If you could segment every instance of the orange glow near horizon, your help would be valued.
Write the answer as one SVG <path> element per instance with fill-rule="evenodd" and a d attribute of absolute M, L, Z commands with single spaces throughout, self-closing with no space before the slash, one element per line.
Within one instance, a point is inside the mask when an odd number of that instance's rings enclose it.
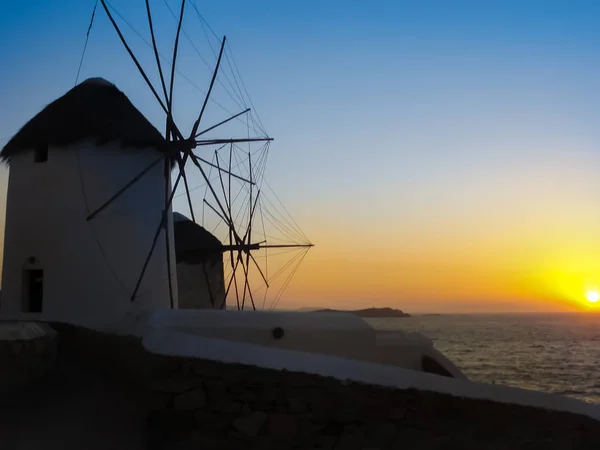
<path fill-rule="evenodd" d="M 366 261 L 358 256 L 322 255 L 316 248 L 307 258 L 286 294 L 285 307 L 331 307 L 343 309 L 388 306 L 415 312 L 480 312 L 577 311 L 600 310 L 600 302 L 590 300 L 588 277 L 583 273 L 571 273 L 558 269 L 552 272 L 537 271 L 524 266 L 504 267 L 497 260 L 473 258 L 470 262 L 458 261 L 451 263 L 434 259 L 427 261 L 416 261 L 399 257 L 397 261 Z"/>
<path fill-rule="evenodd" d="M 407 213 L 405 219 L 398 218 L 389 225 L 371 223 L 368 233 L 360 220 L 336 229 L 336 224 L 314 217 L 312 223 L 316 232 L 311 237 L 316 246 L 309 254 L 286 294 L 285 306 L 292 308 L 306 306 L 344 308 L 387 306 L 419 312 L 600 311 L 600 301 L 589 301 L 588 292 L 600 290 L 600 236 L 597 232 L 600 209 L 563 199 L 558 204 L 530 203 L 516 196 L 512 210 L 486 213 L 455 211 L 454 217 L 441 207 L 437 215 L 427 210 L 428 220 Z M 554 212 L 562 207 L 566 212 L 562 215 Z"/>

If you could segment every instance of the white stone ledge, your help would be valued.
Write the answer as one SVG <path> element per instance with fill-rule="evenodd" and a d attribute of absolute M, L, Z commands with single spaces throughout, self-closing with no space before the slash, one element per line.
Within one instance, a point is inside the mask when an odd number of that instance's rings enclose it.
<path fill-rule="evenodd" d="M 186 333 L 155 329 L 149 329 L 143 339 L 143 345 L 148 351 L 158 354 L 211 360 L 225 363 L 251 365 L 272 369 L 309 373 L 339 379 L 402 389 L 416 389 L 448 394 L 455 396 L 536 407 L 585 415 L 600 421 L 600 407 L 574 399 L 558 395 L 515 388 L 449 378 L 396 367 L 318 354 L 279 349 L 203 337 Z"/>

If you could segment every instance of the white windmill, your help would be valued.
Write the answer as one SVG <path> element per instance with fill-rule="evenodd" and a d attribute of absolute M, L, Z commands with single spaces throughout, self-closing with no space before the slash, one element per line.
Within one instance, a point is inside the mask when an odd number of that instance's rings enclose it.
<path fill-rule="evenodd" d="M 283 243 L 253 229 L 263 210 L 262 176 L 270 137 L 263 135 L 207 138 L 226 124 L 248 115 L 247 124 L 256 123 L 250 107 L 205 127 L 205 113 L 225 55 L 226 41 L 223 37 L 212 76 L 197 118 L 186 137 L 173 118 L 173 94 L 178 48 L 186 2 L 182 0 L 169 78 L 165 73 L 156 43 L 149 1 L 145 0 L 152 45 L 161 86 L 156 89 L 126 41 L 106 1 L 100 0 L 102 7 L 142 77 L 166 116 L 164 136 L 156 129 L 115 85 L 99 78 L 88 79 L 43 109 L 8 142 L 0 155 L 10 166 L 6 220 L 0 317 L 72 322 L 93 326 L 108 325 L 129 312 L 160 308 L 223 308 L 227 300 L 239 309 L 260 307 L 251 284 L 258 279 L 266 292 L 271 279 L 252 253 L 274 248 L 303 250 L 292 261 L 298 265 L 311 245 L 291 219 L 280 220 L 269 212 L 273 226 L 297 241 Z M 201 177 L 206 192 L 202 204 L 206 214 L 211 213 L 225 233 L 219 240 L 199 224 L 195 213 L 186 171 L 191 164 Z M 172 203 L 181 184 L 189 206 L 189 218 L 172 212 Z M 259 145 L 257 150 L 244 149 L 239 157 L 240 144 Z M 212 158 L 206 158 L 197 153 L 211 148 Z M 236 192 L 244 194 L 238 202 Z"/>

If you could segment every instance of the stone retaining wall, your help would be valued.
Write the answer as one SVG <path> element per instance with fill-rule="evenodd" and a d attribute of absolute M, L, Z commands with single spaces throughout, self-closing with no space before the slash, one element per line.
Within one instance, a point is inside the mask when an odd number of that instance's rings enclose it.
<path fill-rule="evenodd" d="M 41 379 L 53 369 L 56 359 L 57 350 L 56 333 L 51 327 L 43 324 L 32 323 L 0 322 L 0 393 L 16 390 L 34 381 Z"/>
<path fill-rule="evenodd" d="M 413 390 L 404 391 L 364 385 L 304 374 L 266 370 L 255 367 L 226 365 L 215 362 L 180 360 L 169 376 L 146 381 L 145 387 L 154 397 L 157 407 L 150 417 L 150 425 L 155 435 L 153 440 L 158 447 L 179 441 L 181 448 L 273 448 L 339 449 L 444 448 L 470 449 L 543 448 L 600 448 L 600 430 L 597 422 L 585 417 L 518 406 L 458 398 L 445 395 Z"/>
<path fill-rule="evenodd" d="M 202 360 L 195 360 L 154 355 L 144 351 L 139 340 L 74 329 L 62 329 L 61 347 L 100 368 L 109 369 L 113 375 L 128 381 L 131 393 L 151 411 L 147 419 L 152 449 L 269 449 L 301 448 L 306 449 L 387 449 L 396 448 L 419 449 L 600 449 L 600 428 L 597 422 L 587 417 L 520 406 L 467 399 L 417 390 L 400 390 L 347 382 L 319 376 Z"/>

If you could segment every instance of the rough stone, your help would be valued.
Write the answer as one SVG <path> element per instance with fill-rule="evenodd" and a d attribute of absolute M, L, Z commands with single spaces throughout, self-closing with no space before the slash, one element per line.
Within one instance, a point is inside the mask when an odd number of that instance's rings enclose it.
<path fill-rule="evenodd" d="M 280 402 L 276 402 L 274 406 L 274 412 L 281 413 L 287 413 L 288 411 L 288 409 L 286 403 Z"/>
<path fill-rule="evenodd" d="M 305 412 L 309 409 L 306 401 L 303 397 L 295 396 L 293 397 L 287 397 L 287 405 L 290 413 L 296 414 L 300 414 Z"/>
<path fill-rule="evenodd" d="M 206 432 L 223 432 L 228 429 L 235 416 L 227 414 L 210 412 L 203 410 L 197 410 L 194 414 L 194 419 L 198 428 Z"/>
<path fill-rule="evenodd" d="M 396 426 L 389 422 L 374 422 L 370 423 L 365 423 L 361 428 L 362 433 L 366 437 L 365 441 L 371 446 L 380 448 L 387 447 L 393 443 L 398 435 L 398 430 Z"/>
<path fill-rule="evenodd" d="M 179 394 L 190 390 L 198 386 L 201 382 L 200 378 L 185 376 L 174 376 L 168 378 L 147 380 L 146 385 L 151 391 L 167 393 Z"/>
<path fill-rule="evenodd" d="M 266 401 L 260 399 L 255 403 L 254 403 L 253 407 L 255 410 L 266 411 L 271 411 L 275 408 L 274 403 Z"/>
<path fill-rule="evenodd" d="M 207 379 L 203 381 L 203 383 L 210 392 L 227 392 L 228 388 L 228 385 L 224 380 L 220 379 Z"/>
<path fill-rule="evenodd" d="M 251 436 L 240 432 L 234 429 L 229 429 L 226 434 L 226 435 L 230 441 L 238 441 L 238 448 L 247 448 L 251 443 L 257 439 L 255 436 Z"/>
<path fill-rule="evenodd" d="M 363 448 L 363 443 L 365 440 L 365 436 L 356 429 L 354 428 L 347 428 L 341 435 L 338 445 L 335 450 L 357 450 Z"/>
<path fill-rule="evenodd" d="M 224 384 L 216 383 L 210 383 L 206 382 L 206 392 L 207 392 L 211 408 L 215 411 L 222 412 L 237 412 L 241 410 L 241 402 L 237 402 L 229 392 Z M 236 403 L 240 406 L 235 406 Z"/>
<path fill-rule="evenodd" d="M 298 432 L 298 420 L 295 416 L 288 414 L 273 414 L 269 417 L 268 428 L 268 434 L 271 436 L 283 437 L 288 438 L 295 437 Z"/>
<path fill-rule="evenodd" d="M 316 381 L 315 377 L 304 373 L 286 372 L 283 377 L 283 381 L 284 385 L 292 387 L 310 387 L 316 385 Z"/>
<path fill-rule="evenodd" d="M 270 403 L 275 403 L 279 397 L 279 393 L 276 387 L 267 387 L 258 391 L 258 395 L 260 400 Z"/>
<path fill-rule="evenodd" d="M 241 394 L 245 392 L 246 390 L 243 386 L 239 385 L 235 385 L 229 388 L 229 392 L 233 394 Z"/>
<path fill-rule="evenodd" d="M 21 387 L 30 382 L 38 380 L 51 372 L 55 366 L 56 361 L 57 335 L 54 329 L 45 324 L 30 322 L 0 322 L 0 392 L 12 391 Z"/>
<path fill-rule="evenodd" d="M 326 392 L 318 393 L 313 391 L 310 400 L 310 410 L 315 418 L 322 421 L 326 421 L 333 420 L 335 414 L 339 411 L 339 407 L 336 403 L 334 399 L 329 396 Z"/>
<path fill-rule="evenodd" d="M 193 431 L 190 435 L 187 441 L 188 446 L 184 448 L 189 449 L 214 449 L 221 448 L 221 446 L 223 439 L 221 436 L 216 435 L 205 432 Z"/>
<path fill-rule="evenodd" d="M 195 374 L 194 373 L 194 364 L 193 362 L 188 360 L 184 360 L 181 364 L 178 371 L 180 373 L 187 376 Z"/>
<path fill-rule="evenodd" d="M 252 391 L 246 389 L 241 393 L 235 396 L 236 398 L 237 399 L 243 402 L 248 403 L 253 403 L 259 400 L 259 398 L 257 394 Z"/>
<path fill-rule="evenodd" d="M 260 411 L 256 411 L 254 412 L 240 417 L 233 422 L 233 427 L 238 431 L 246 435 L 251 436 L 257 436 L 265 423 L 268 417 L 267 413 Z"/>
<path fill-rule="evenodd" d="M 248 376 L 252 374 L 252 371 L 246 368 L 240 367 L 231 367 L 230 370 L 223 371 L 221 375 L 221 379 L 222 379 L 228 383 L 233 384 L 237 384 L 242 382 L 246 380 Z"/>
<path fill-rule="evenodd" d="M 216 364 L 203 361 L 198 362 L 194 362 L 192 369 L 193 373 L 197 375 L 209 378 L 219 378 L 222 372 L 221 367 Z"/>
<path fill-rule="evenodd" d="M 203 408 L 206 404 L 206 395 L 202 386 L 198 386 L 200 387 L 195 388 L 190 391 L 177 395 L 173 400 L 173 405 L 174 409 L 185 411 L 194 410 Z"/>
<path fill-rule="evenodd" d="M 136 398 L 136 403 L 147 409 L 152 410 L 160 410 L 165 409 L 171 405 L 173 399 L 173 395 L 169 393 L 157 392 L 146 391 L 138 392 L 132 392 L 132 395 Z"/>
<path fill-rule="evenodd" d="M 253 411 L 251 407 L 247 404 L 243 404 L 242 407 L 242 413 L 251 413 Z"/>
<path fill-rule="evenodd" d="M 405 418 L 407 413 L 406 408 L 398 407 L 397 407 L 390 409 L 390 410 L 387 416 L 389 420 L 396 421 L 401 421 Z"/>
<path fill-rule="evenodd" d="M 322 436 L 317 435 L 312 437 L 310 441 L 310 447 L 307 448 L 326 450 L 330 450 L 335 449 L 339 441 L 339 438 L 335 436 L 324 435 Z"/>
<path fill-rule="evenodd" d="M 356 441 L 351 438 L 342 438 L 338 444 L 335 448 L 337 450 L 363 450 L 363 448 L 360 442 Z"/>
<path fill-rule="evenodd" d="M 150 368 L 152 374 L 155 378 L 160 379 L 176 376 L 182 376 L 181 370 L 182 368 L 182 361 L 180 358 L 176 358 L 167 356 L 157 356 L 153 358 L 154 366 L 151 370 Z"/>
<path fill-rule="evenodd" d="M 254 371 L 248 374 L 245 381 L 245 385 L 248 387 L 277 387 L 281 385 L 282 380 L 282 376 L 280 372 L 273 370 L 264 369 L 260 371 Z"/>
<path fill-rule="evenodd" d="M 25 345 L 24 343 L 19 341 L 15 341 L 12 346 L 12 350 L 14 355 L 20 355 Z"/>
<path fill-rule="evenodd" d="M 301 424 L 301 427 L 304 434 L 319 435 L 329 435 L 325 430 L 327 424 L 320 422 L 314 421 L 314 418 L 309 415 L 307 416 L 298 416 L 299 424 Z"/>
<path fill-rule="evenodd" d="M 360 422 L 362 418 L 362 412 L 360 407 L 356 405 L 346 407 L 342 408 L 339 408 L 334 411 L 332 415 L 332 420 L 337 423 L 343 425 L 355 423 Z"/>
<path fill-rule="evenodd" d="M 157 431 L 161 431 L 166 433 L 179 435 L 181 432 L 185 432 L 192 429 L 195 424 L 194 417 L 182 411 L 168 410 L 152 411 L 148 417 L 148 422 L 149 428 Z"/>
<path fill-rule="evenodd" d="M 229 401 L 225 401 L 213 406 L 213 410 L 217 412 L 224 413 L 238 413 L 242 411 L 243 404 L 241 402 Z"/>

